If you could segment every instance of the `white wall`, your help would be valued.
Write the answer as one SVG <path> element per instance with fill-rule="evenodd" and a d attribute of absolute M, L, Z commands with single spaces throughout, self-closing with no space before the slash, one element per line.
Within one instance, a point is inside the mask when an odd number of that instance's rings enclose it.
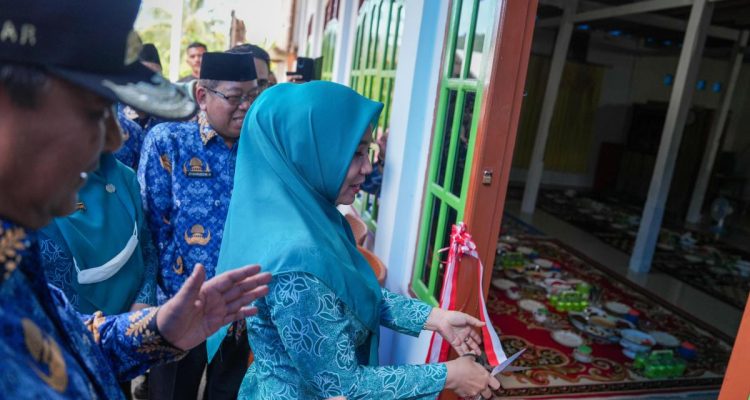
<path fill-rule="evenodd" d="M 339 83 L 348 85 L 350 80 L 357 25 L 357 20 L 359 4 L 359 0 L 341 0 L 339 8 L 338 23 L 338 31 L 336 39 L 332 75 L 332 81 Z"/>
<path fill-rule="evenodd" d="M 422 203 L 439 78 L 445 28 L 448 11 L 448 2 L 429 0 L 411 0 L 404 3 L 404 25 L 398 63 L 390 124 L 388 162 L 385 167 L 383 185 L 381 193 L 375 253 L 388 265 L 387 287 L 396 293 L 407 294 L 411 277 Z M 428 336 L 423 334 L 419 340 L 383 329 L 380 348 L 381 363 L 388 364 L 422 363 L 426 357 Z"/>

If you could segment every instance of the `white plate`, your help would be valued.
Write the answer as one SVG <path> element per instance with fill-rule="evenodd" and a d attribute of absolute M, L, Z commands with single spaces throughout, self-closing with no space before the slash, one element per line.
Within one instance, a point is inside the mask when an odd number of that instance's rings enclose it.
<path fill-rule="evenodd" d="M 697 263 L 702 261 L 702 258 L 694 255 L 688 254 L 686 254 L 683 256 L 688 262 L 693 263 Z"/>
<path fill-rule="evenodd" d="M 622 315 L 627 314 L 630 310 L 631 308 L 625 304 L 618 302 L 613 301 L 609 301 L 604 305 L 606 309 L 616 314 L 620 314 Z"/>
<path fill-rule="evenodd" d="M 625 348 L 623 348 L 622 353 L 627 357 L 630 359 L 635 359 L 637 353 L 629 349 Z"/>
<path fill-rule="evenodd" d="M 553 331 L 551 335 L 553 339 L 561 345 L 574 348 L 580 346 L 584 343 L 583 338 L 579 335 L 571 331 L 567 330 L 557 330 Z"/>
<path fill-rule="evenodd" d="M 500 240 L 506 243 L 513 244 L 518 243 L 518 239 L 512 236 L 506 235 L 500 238 Z"/>
<path fill-rule="evenodd" d="M 625 340 L 637 346 L 650 347 L 656 344 L 656 340 L 650 335 L 642 331 L 634 329 L 624 329 L 620 331 L 620 336 Z"/>
<path fill-rule="evenodd" d="M 497 279 L 493 279 L 492 282 L 493 286 L 501 290 L 506 290 L 512 287 L 516 287 L 518 286 L 515 282 L 505 279 L 499 278 Z"/>
<path fill-rule="evenodd" d="M 535 300 L 531 299 L 523 299 L 517 302 L 520 308 L 527 311 L 531 313 L 535 313 L 538 309 L 546 309 L 545 305 Z"/>
<path fill-rule="evenodd" d="M 656 341 L 659 344 L 666 347 L 677 347 L 680 345 L 680 341 L 674 336 L 666 332 L 660 331 L 650 331 L 649 333 Z"/>
<path fill-rule="evenodd" d="M 538 258 L 533 261 L 533 262 L 543 268 L 550 268 L 552 267 L 554 263 L 551 261 L 547 259 L 542 258 Z"/>
<path fill-rule="evenodd" d="M 527 255 L 528 255 L 534 252 L 534 249 L 524 246 L 520 246 L 516 248 L 516 251 L 522 254 Z"/>

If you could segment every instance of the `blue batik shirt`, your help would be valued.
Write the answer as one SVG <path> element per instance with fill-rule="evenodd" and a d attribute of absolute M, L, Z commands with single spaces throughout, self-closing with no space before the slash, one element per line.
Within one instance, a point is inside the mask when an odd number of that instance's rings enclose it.
<path fill-rule="evenodd" d="M 13 223 L 0 218 L 0 337 L 0 397 L 11 399 L 27 398 L 44 399 L 82 399 L 86 398 L 125 399 L 117 382 L 129 380 L 157 364 L 177 360 L 185 354 L 168 343 L 159 333 L 156 323 L 157 308 L 148 308 L 130 313 L 104 317 L 100 312 L 88 316 L 77 313 L 60 290 L 48 285 L 40 265 L 36 235 Z"/>
<path fill-rule="evenodd" d="M 123 145 L 114 154 L 115 158 L 127 166 L 135 170 L 136 170 L 139 162 L 141 148 L 145 132 L 138 124 L 131 120 L 119 108 L 117 115 L 118 121 L 122 129 L 123 137 Z"/>
<path fill-rule="evenodd" d="M 138 175 L 146 216 L 159 253 L 159 300 L 163 301 L 175 295 L 192 271 L 196 263 L 203 263 L 208 279 L 214 276 L 220 248 L 220 244 L 232 190 L 238 144 L 228 147 L 223 139 L 207 122 L 203 115 L 197 122 L 175 122 L 159 124 L 149 132 L 144 142 Z"/>
<path fill-rule="evenodd" d="M 135 110 L 128 106 L 120 103 L 118 106 L 118 113 L 123 115 L 126 119 L 130 120 L 138 125 L 142 129 L 143 133 L 143 137 L 155 126 L 159 124 L 167 121 L 157 117 L 150 115 L 146 115 L 145 117 L 141 118 Z"/>

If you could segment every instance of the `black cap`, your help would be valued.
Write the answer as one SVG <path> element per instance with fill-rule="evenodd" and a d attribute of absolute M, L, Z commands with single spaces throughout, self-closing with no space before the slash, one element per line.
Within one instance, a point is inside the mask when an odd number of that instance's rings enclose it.
<path fill-rule="evenodd" d="M 174 119 L 190 118 L 196 111 L 195 105 L 187 93 L 173 85 L 141 64 L 138 59 L 141 48 L 140 40 L 132 28 L 140 5 L 140 0 L 107 1 L 103 0 L 26 0 L 21 4 L 15 0 L 0 0 L 0 63 L 7 62 L 42 66 L 50 73 L 90 90 L 108 99 L 125 103 L 139 110 L 161 118 Z"/>
<path fill-rule="evenodd" d="M 234 47 L 226 51 L 229 53 L 250 54 L 252 57 L 260 59 L 266 62 L 267 65 L 270 65 L 270 57 L 268 53 L 262 48 L 256 45 L 252 44 L 241 44 Z"/>
<path fill-rule="evenodd" d="M 223 81 L 234 81 L 238 82 L 258 79 L 253 60 L 245 54 L 237 54 L 222 52 L 208 52 L 203 54 L 200 73 L 200 79 L 205 79 Z"/>
<path fill-rule="evenodd" d="M 157 64 L 161 67 L 161 63 L 158 51 L 154 44 L 150 43 L 144 43 L 139 54 L 139 61 L 149 62 Z"/>

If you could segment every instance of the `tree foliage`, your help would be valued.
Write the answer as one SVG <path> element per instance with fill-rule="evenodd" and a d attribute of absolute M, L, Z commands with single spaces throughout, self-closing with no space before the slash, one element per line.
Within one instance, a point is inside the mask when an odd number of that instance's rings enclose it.
<path fill-rule="evenodd" d="M 221 51 L 225 50 L 227 39 L 220 20 L 213 18 L 206 19 L 199 12 L 204 7 L 204 0 L 183 0 L 183 30 L 181 39 L 180 66 L 180 76 L 184 76 L 190 73 L 190 69 L 185 61 L 187 44 L 197 41 L 206 44 L 209 51 Z M 152 16 L 155 23 L 148 27 L 139 31 L 143 43 L 154 43 L 159 52 L 164 73 L 168 73 L 171 61 L 170 48 L 172 12 L 158 7 L 151 9 Z"/>

